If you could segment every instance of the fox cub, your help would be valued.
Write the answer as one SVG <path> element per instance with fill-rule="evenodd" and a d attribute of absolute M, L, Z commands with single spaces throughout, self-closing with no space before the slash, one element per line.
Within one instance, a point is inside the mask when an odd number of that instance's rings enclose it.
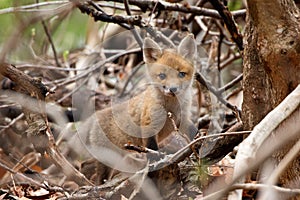
<path fill-rule="evenodd" d="M 168 49 L 163 50 L 156 42 L 149 38 L 144 39 L 144 44 L 143 53 L 147 71 L 147 86 L 145 90 L 136 96 L 122 103 L 114 103 L 111 107 L 98 111 L 86 121 L 85 132 L 87 128 L 88 130 L 84 140 L 90 154 L 99 161 L 97 169 L 97 177 L 98 182 L 110 178 L 113 169 L 120 171 L 133 173 L 143 167 L 145 163 L 139 162 L 138 158 L 130 159 L 134 153 L 124 149 L 124 145 L 130 143 L 134 145 L 140 145 L 145 146 L 154 150 L 158 150 L 161 144 L 174 130 L 174 122 L 181 133 L 187 135 L 189 139 L 193 138 L 197 131 L 190 119 L 189 113 L 192 95 L 191 92 L 191 87 L 195 70 L 193 64 L 193 59 L 196 52 L 196 46 L 192 35 L 187 35 L 181 42 L 176 50 Z M 172 115 L 172 121 L 168 116 L 169 111 Z"/>

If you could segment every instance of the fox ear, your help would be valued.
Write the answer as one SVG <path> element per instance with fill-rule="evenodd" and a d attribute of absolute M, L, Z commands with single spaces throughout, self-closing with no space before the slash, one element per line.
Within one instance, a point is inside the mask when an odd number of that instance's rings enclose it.
<path fill-rule="evenodd" d="M 196 51 L 196 45 L 195 40 L 193 34 L 188 34 L 180 43 L 178 47 L 178 53 L 185 58 L 190 61 L 193 61 Z"/>
<path fill-rule="evenodd" d="M 156 60 L 162 56 L 162 50 L 158 44 L 156 42 L 149 38 L 145 38 L 143 48 L 143 53 L 144 61 L 147 63 L 152 63 L 156 61 Z"/>

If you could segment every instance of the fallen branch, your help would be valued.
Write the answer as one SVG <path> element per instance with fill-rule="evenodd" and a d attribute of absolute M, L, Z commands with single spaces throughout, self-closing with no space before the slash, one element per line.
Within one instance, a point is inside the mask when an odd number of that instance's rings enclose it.
<path fill-rule="evenodd" d="M 299 139 L 296 143 L 285 156 L 281 161 L 276 168 L 270 175 L 270 176 L 266 182 L 267 185 L 271 187 L 265 188 L 267 189 L 261 193 L 262 196 L 261 199 L 270 199 L 273 197 L 267 195 L 274 195 L 274 189 L 276 192 L 276 188 L 274 188 L 271 186 L 276 185 L 276 184 L 279 178 L 279 177 L 282 173 L 289 165 L 294 159 L 296 159 L 299 154 L 300 150 L 300 141 Z M 294 192 L 290 191 L 288 191 L 292 193 Z M 292 190 L 294 189 L 290 189 L 288 190 Z M 298 194 L 300 194 L 299 191 Z M 281 192 L 280 190 L 279 192 Z M 276 193 L 275 195 L 277 195 Z"/>
<path fill-rule="evenodd" d="M 251 162 L 255 162 L 255 158 L 258 152 L 258 150 L 264 142 L 279 125 L 287 118 L 299 107 L 300 103 L 300 84 L 296 89 L 282 101 L 282 103 L 273 110 L 256 126 L 254 128 L 252 132 L 242 143 L 236 157 L 236 161 L 234 170 L 234 174 L 233 178 L 239 177 L 242 172 L 248 167 Z M 236 191 L 233 198 L 237 199 L 241 199 L 242 191 Z M 241 177 L 240 182 L 244 182 L 244 177 Z"/>
<path fill-rule="evenodd" d="M 0 130 L 0 134 L 4 133 L 4 131 L 5 131 L 13 126 L 16 122 L 24 117 L 24 113 L 21 113 L 18 117 L 14 118 L 9 124 L 4 127 L 2 127 L 4 128 Z"/>
<path fill-rule="evenodd" d="M 31 178 L 21 173 L 14 170 L 13 170 L 7 166 L 3 163 L 2 163 L 0 159 L 0 167 L 1 167 L 17 177 L 19 177 L 27 181 L 31 184 L 45 189 L 52 192 L 59 192 L 63 193 L 65 192 L 64 189 L 61 188 L 56 186 L 53 187 L 45 184 L 45 182 L 42 183 Z"/>
<path fill-rule="evenodd" d="M 240 148 L 237 154 L 233 180 L 226 186 L 220 182 L 216 181 L 213 188 L 208 188 L 208 195 L 202 199 L 205 200 L 210 200 L 219 199 L 230 191 L 231 191 L 231 186 L 235 183 L 242 183 L 244 179 L 245 174 L 256 168 L 277 150 L 283 147 L 286 143 L 299 138 L 300 127 L 295 125 L 300 121 L 300 111 L 299 107 L 300 103 L 300 84 L 298 87 L 291 93 L 273 110 L 257 125 L 249 136 L 241 143 Z M 240 199 L 241 195 L 241 191 L 237 191 L 228 198 L 235 199 Z M 271 134 L 278 137 L 275 138 L 277 139 L 266 142 L 266 140 Z M 284 121 L 285 121 L 284 125 L 280 125 Z"/>
<path fill-rule="evenodd" d="M 93 185 L 89 180 L 69 163 L 65 157 L 61 153 L 58 149 L 54 140 L 53 135 L 48 124 L 47 118 L 45 110 L 45 106 L 44 102 L 46 94 L 49 94 L 48 88 L 44 86 L 42 82 L 38 79 L 32 78 L 26 74 L 20 71 L 12 65 L 5 63 L 0 63 L 0 74 L 14 81 L 16 85 L 14 89 L 18 92 L 26 95 L 24 101 L 28 100 L 28 94 L 38 100 L 34 102 L 34 99 L 29 99 L 34 105 L 35 109 L 38 108 L 39 112 L 33 112 L 29 108 L 23 107 L 24 114 L 26 118 L 27 122 L 29 126 L 28 130 L 26 131 L 29 137 L 32 138 L 33 144 L 38 151 L 42 154 L 46 151 L 50 156 L 56 165 L 69 177 L 73 178 L 80 185 L 86 184 Z"/>
<path fill-rule="evenodd" d="M 232 136 L 248 134 L 251 132 L 249 131 L 238 131 L 236 132 L 232 129 L 230 129 L 229 132 L 216 134 L 209 135 L 200 137 L 194 140 L 184 147 L 175 153 L 170 155 L 165 156 L 165 158 L 153 163 L 150 163 L 149 170 L 149 171 L 153 171 L 161 168 L 171 164 L 180 162 L 193 153 L 192 149 L 194 145 L 200 146 L 203 141 L 204 140 L 210 138 L 219 138 L 224 141 L 228 140 L 227 137 L 232 137 Z M 236 126 L 235 129 L 239 130 L 241 126 Z M 206 158 L 202 158 L 206 160 L 208 159 Z M 223 156 L 224 157 L 227 153 Z"/>
<path fill-rule="evenodd" d="M 130 150 L 137 151 L 135 152 L 142 153 L 148 153 L 152 154 L 156 156 L 161 156 L 165 155 L 159 152 L 148 148 L 143 146 L 136 146 L 132 144 L 125 144 L 124 147 L 125 149 Z"/>
<path fill-rule="evenodd" d="M 273 185 L 261 184 L 252 184 L 249 183 L 245 184 L 235 184 L 230 187 L 230 190 L 242 189 L 249 190 L 269 189 L 270 188 L 282 193 L 286 193 L 294 195 L 300 195 L 300 189 L 293 189 L 281 187 Z M 263 197 L 262 199 L 264 199 Z"/>
<path fill-rule="evenodd" d="M 176 11 L 184 13 L 188 13 L 196 15 L 200 15 L 207 16 L 220 19 L 221 17 L 219 13 L 215 10 L 201 7 L 193 6 L 189 5 L 189 6 L 177 3 L 171 3 L 164 1 L 146 0 L 140 1 L 142 0 L 128 0 L 129 5 L 134 5 L 138 7 L 144 12 L 148 11 L 146 10 L 152 11 L 155 7 L 156 11 L 155 9 L 156 12 L 163 11 Z M 245 17 L 246 11 L 244 8 L 243 10 L 235 11 L 231 12 L 234 17 L 242 16 Z M 113 2 L 123 3 L 123 0 L 109 0 Z"/>

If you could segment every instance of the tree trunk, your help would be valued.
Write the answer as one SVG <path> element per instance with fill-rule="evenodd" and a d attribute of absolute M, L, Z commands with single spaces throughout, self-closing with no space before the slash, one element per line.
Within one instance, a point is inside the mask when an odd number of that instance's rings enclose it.
<path fill-rule="evenodd" d="M 298 9 L 292 0 L 247 0 L 248 12 L 244 43 L 245 47 L 244 52 L 244 72 L 243 89 L 244 93 L 242 118 L 245 130 L 252 130 L 254 126 L 260 122 L 264 116 L 279 104 L 300 82 L 300 23 L 299 19 L 300 15 Z M 299 161 L 300 153 L 298 157 L 291 166 L 281 178 L 279 184 L 290 187 L 289 182 L 296 177 L 299 185 L 300 179 L 299 175 L 300 167 Z M 275 155 L 280 162 L 288 148 Z"/>

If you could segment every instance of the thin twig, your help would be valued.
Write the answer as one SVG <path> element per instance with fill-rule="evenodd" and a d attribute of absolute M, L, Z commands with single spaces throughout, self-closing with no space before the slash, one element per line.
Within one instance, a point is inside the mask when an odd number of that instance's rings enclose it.
<path fill-rule="evenodd" d="M 65 95 L 61 98 L 57 100 L 57 103 L 60 103 L 68 97 L 75 93 L 77 91 L 88 81 L 90 76 L 92 76 L 90 75 L 92 74 L 88 75 L 88 77 L 84 80 L 77 86 L 71 91 Z"/>
<path fill-rule="evenodd" d="M 151 163 L 150 166 L 150 171 L 152 171 L 158 169 L 163 166 L 166 166 L 172 163 L 179 162 L 183 159 L 190 155 L 192 152 L 192 146 L 199 143 L 206 139 L 211 138 L 219 137 L 224 136 L 231 136 L 240 135 L 249 134 L 252 132 L 250 131 L 240 131 L 236 132 L 230 132 L 215 134 L 204 136 L 198 138 L 194 140 L 184 147 L 175 153 L 171 155 L 166 156 L 165 158 L 158 161 L 159 162 Z"/>
<path fill-rule="evenodd" d="M 0 63 L 0 74 L 11 79 L 11 80 L 15 82 L 18 87 L 16 87 L 17 91 L 32 95 L 22 95 L 23 101 L 19 102 L 22 106 L 25 117 L 29 127 L 26 131 L 29 136 L 33 141 L 34 147 L 43 154 L 46 150 L 52 159 L 62 170 L 68 177 L 72 176 L 78 184 L 86 184 L 93 185 L 89 180 L 74 167 L 70 164 L 68 160 L 63 156 L 56 145 L 54 138 L 48 123 L 46 112 L 45 102 L 44 102 L 46 95 L 49 91 L 49 90 L 39 79 L 35 79 L 24 73 L 20 71 L 13 66 L 9 64 L 5 63 Z M 17 94 L 11 95 L 15 100 L 19 99 Z M 35 99 L 31 98 L 35 96 Z"/>
<path fill-rule="evenodd" d="M 148 153 L 152 154 L 156 156 L 165 156 L 165 154 L 158 151 L 153 150 L 143 146 L 137 146 L 133 144 L 125 144 L 124 147 L 125 149 L 130 150 L 137 151 L 135 152 L 142 153 Z"/>
<path fill-rule="evenodd" d="M 215 18 L 221 19 L 220 15 L 216 10 L 204 8 L 203 7 L 191 6 L 185 6 L 181 4 L 175 3 L 170 3 L 165 1 L 147 0 L 142 0 L 144 1 L 138 0 L 128 0 L 129 4 L 134 5 L 138 7 L 144 12 L 148 10 L 152 11 L 155 5 L 157 7 L 155 11 L 162 11 L 166 10 L 171 11 L 176 11 L 184 13 L 188 13 L 198 15 L 209 16 Z M 241 16 L 245 17 L 246 11 L 246 9 L 242 9 L 244 10 L 233 11 L 232 14 L 235 17 Z M 109 0 L 114 2 L 123 3 L 123 0 Z"/>
<path fill-rule="evenodd" d="M 142 62 L 140 63 L 136 66 L 134 68 L 126 81 L 123 88 L 122 89 L 120 93 L 119 97 L 124 97 L 125 92 L 128 85 L 132 78 L 139 70 L 144 65 L 141 65 L 145 62 Z"/>
<path fill-rule="evenodd" d="M 0 167 L 1 167 L 9 172 L 26 180 L 30 183 L 37 186 L 45 189 L 51 191 L 60 192 L 64 193 L 65 191 L 65 190 L 59 187 L 55 186 L 56 187 L 51 187 L 45 184 L 39 182 L 23 174 L 13 170 L 9 167 L 5 165 L 5 164 L 1 162 L 1 158 L 0 160 Z"/>
<path fill-rule="evenodd" d="M 243 51 L 243 41 L 242 36 L 239 31 L 233 18 L 231 12 L 229 12 L 228 8 L 219 0 L 211 0 L 210 2 L 213 6 L 218 12 L 226 25 L 227 29 L 231 35 L 232 40 L 236 43 L 240 51 Z"/>
<path fill-rule="evenodd" d="M 123 6 L 114 5 L 104 4 L 98 3 L 99 6 L 104 7 L 110 8 L 118 10 L 124 10 L 125 12 L 125 7 Z M 131 8 L 131 11 L 134 12 L 141 12 L 141 10 L 139 9 L 135 9 Z"/>
<path fill-rule="evenodd" d="M 41 21 L 42 25 L 47 37 L 53 52 L 54 57 L 56 65 L 58 66 L 56 67 L 61 67 L 60 63 L 59 63 L 56 49 L 52 39 L 52 37 L 48 28 L 45 22 L 46 21 L 42 19 Z M 37 3 L 39 3 L 39 0 L 36 0 Z"/>
<path fill-rule="evenodd" d="M 186 20 L 188 24 L 192 22 L 194 19 L 196 15 L 195 14 L 191 14 L 187 19 L 188 20 Z M 203 7 L 201 6 L 202 2 L 201 0 L 198 0 L 195 5 L 195 7 Z"/>
<path fill-rule="evenodd" d="M 243 74 L 241 74 L 234 79 L 228 83 L 224 86 L 220 88 L 219 88 L 217 92 L 220 93 L 222 93 L 233 87 L 233 86 L 239 82 L 243 79 Z"/>
<path fill-rule="evenodd" d="M 217 52 L 217 61 L 218 77 L 218 87 L 221 87 L 221 70 L 220 66 L 221 62 L 221 49 L 223 40 L 225 36 L 224 35 L 222 31 L 222 29 L 220 29 L 220 33 L 219 38 Z"/>
<path fill-rule="evenodd" d="M 21 113 L 20 115 L 15 118 L 7 125 L 1 130 L 0 131 L 0 135 L 6 130 L 9 128 L 19 120 L 23 118 L 24 117 L 24 113 Z"/>
<path fill-rule="evenodd" d="M 134 36 L 138 44 L 142 49 L 143 47 L 143 41 L 141 37 L 137 31 L 134 27 L 135 26 L 131 25 L 131 29 L 130 30 Z M 124 0 L 124 4 L 127 15 L 131 16 L 132 14 L 131 15 L 131 10 L 129 5 L 128 0 Z"/>
<path fill-rule="evenodd" d="M 299 195 L 300 193 L 300 189 L 294 189 L 281 187 L 273 185 L 261 184 L 256 184 L 247 183 L 243 184 L 235 184 L 230 187 L 230 190 L 242 189 L 249 190 L 267 189 L 269 189 L 270 188 L 282 193 L 288 193 L 292 195 Z M 262 199 L 264 199 L 263 197 Z"/>
<path fill-rule="evenodd" d="M 230 109 L 234 111 L 234 112 L 238 111 L 240 113 L 241 111 L 235 106 L 231 104 L 226 100 L 222 97 L 221 96 L 220 92 L 217 90 L 215 88 L 210 82 L 206 80 L 204 76 L 199 72 L 197 72 L 195 78 L 196 76 L 196 80 L 201 84 L 208 88 L 208 90 L 214 94 L 220 102 Z"/>
<path fill-rule="evenodd" d="M 99 61 L 99 62 L 95 64 L 84 72 L 79 74 L 78 75 L 64 81 L 58 84 L 53 88 L 50 89 L 53 90 L 64 85 L 75 82 L 76 81 L 87 76 L 91 73 L 100 68 L 105 64 L 109 62 L 111 62 L 118 58 L 118 57 L 122 56 L 126 54 L 135 53 L 141 50 L 139 49 L 141 48 L 134 48 L 136 49 L 128 50 L 124 51 L 110 57 L 105 60 Z"/>
<path fill-rule="evenodd" d="M 234 89 L 228 94 L 223 98 L 227 100 L 233 96 L 237 95 L 238 93 L 242 91 L 242 87 L 237 87 L 239 88 Z"/>
<path fill-rule="evenodd" d="M 224 60 L 221 64 L 220 68 L 223 69 L 228 65 L 235 61 L 236 60 L 242 57 L 241 54 L 233 52 L 232 53 L 229 57 L 228 59 Z"/>
<path fill-rule="evenodd" d="M 131 29 L 131 25 L 135 25 L 140 27 L 144 27 L 144 23 L 145 24 L 142 19 L 141 16 L 136 15 L 134 16 L 113 15 L 109 15 L 105 13 L 98 11 L 95 10 L 82 3 L 78 3 L 77 7 L 81 10 L 82 13 L 85 13 L 92 16 L 95 20 L 96 21 L 101 21 L 105 22 L 118 24 L 124 28 L 129 30 Z"/>
<path fill-rule="evenodd" d="M 219 32 L 213 31 L 210 30 L 211 26 L 212 28 L 211 24 L 206 25 L 203 21 L 205 17 L 201 16 L 197 16 L 196 18 L 195 16 L 195 22 L 200 26 L 203 31 L 205 31 L 205 34 L 203 38 L 204 38 L 208 35 L 217 36 L 219 35 Z"/>
<path fill-rule="evenodd" d="M 69 4 L 64 4 L 63 6 L 56 8 L 52 9 L 52 11 L 51 12 L 43 13 L 38 13 L 35 15 L 30 17 L 23 21 L 23 23 L 19 23 L 18 26 L 15 27 L 15 30 L 10 36 L 2 46 L 2 50 L 0 53 L 0 62 L 1 62 L 5 61 L 6 55 L 15 48 L 17 44 L 19 44 L 18 39 L 19 41 L 21 37 L 20 36 L 28 26 L 37 22 L 41 21 L 41 19 L 46 19 L 64 12 L 69 11 L 72 9 L 72 4 L 68 3 Z"/>
<path fill-rule="evenodd" d="M 100 6 L 93 1 L 89 0 L 90 1 L 86 1 L 96 9 L 101 12 L 105 14 L 107 14 Z"/>
<path fill-rule="evenodd" d="M 0 15 L 3 14 L 13 13 L 20 12 L 39 12 L 43 11 L 48 12 L 53 10 L 51 9 L 30 9 L 36 7 L 36 8 L 44 6 L 65 4 L 70 3 L 68 0 L 59 0 L 61 1 L 42 2 L 34 4 L 20 6 L 18 7 L 12 7 L 1 9 L 0 10 Z"/>
<path fill-rule="evenodd" d="M 23 65 L 18 65 L 15 67 L 19 69 L 26 68 L 33 68 L 44 69 L 51 70 L 66 71 L 83 71 L 89 69 L 87 68 L 88 67 L 79 69 L 73 68 L 66 68 L 51 66 L 42 66 L 30 64 L 21 64 Z"/>
<path fill-rule="evenodd" d="M 77 7 L 81 10 L 82 13 L 85 13 L 93 17 L 95 21 L 100 21 L 117 24 L 124 28 L 128 30 L 134 30 L 133 34 L 139 45 L 142 49 L 143 43 L 143 42 L 140 36 L 134 28 L 134 26 L 137 26 L 146 30 L 148 34 L 149 33 L 150 36 L 156 39 L 160 39 L 165 43 L 172 47 L 173 46 L 174 46 L 172 42 L 166 37 L 158 31 L 156 31 L 153 27 L 148 24 L 147 25 L 142 17 L 143 16 L 137 15 L 128 16 L 118 15 L 109 15 L 104 12 L 92 9 L 87 5 L 83 3 L 77 3 Z M 93 2 L 92 5 L 98 5 Z M 92 6 L 95 7 L 97 6 Z"/>

